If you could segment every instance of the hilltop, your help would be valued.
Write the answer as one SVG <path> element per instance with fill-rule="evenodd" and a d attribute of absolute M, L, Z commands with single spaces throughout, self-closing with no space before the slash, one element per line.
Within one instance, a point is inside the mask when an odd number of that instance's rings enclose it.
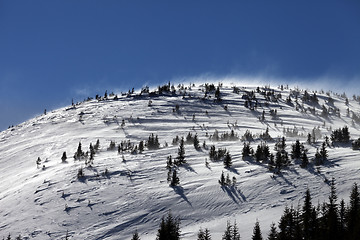
<path fill-rule="evenodd" d="M 210 229 L 213 239 L 220 239 L 225 229 L 228 220 L 237 222 L 242 239 L 250 239 L 255 221 L 259 221 L 265 237 L 271 224 L 279 221 L 285 206 L 297 206 L 302 204 L 306 190 L 310 190 L 314 204 L 328 200 L 331 178 L 336 180 L 338 198 L 348 201 L 350 189 L 355 182 L 360 182 L 360 152 L 352 149 L 352 143 L 360 137 L 360 97 L 317 90 L 293 88 L 286 86 L 242 86 L 238 84 L 206 84 L 172 85 L 168 84 L 153 89 L 145 88 L 138 92 L 133 91 L 123 94 L 107 93 L 36 117 L 0 133 L 0 167 L 1 171 L 0 194 L 0 237 L 21 235 L 24 239 L 62 239 L 68 234 L 72 239 L 129 239 L 137 229 L 141 239 L 155 239 L 161 218 L 171 210 L 172 215 L 181 217 L 181 239 L 196 239 L 199 227 Z M 248 144 L 256 152 L 258 145 L 266 144 L 275 158 L 275 147 L 285 137 L 289 161 L 279 168 L 269 165 L 270 157 L 259 159 L 243 156 L 244 144 Z M 316 152 L 333 132 L 344 127 L 349 128 L 350 142 L 330 143 L 326 148 L 329 156 L 320 163 L 314 160 Z M 302 168 L 300 159 L 290 159 L 291 148 L 298 139 L 307 150 L 309 165 Z M 184 164 L 167 164 L 170 154 L 172 160 L 177 160 L 181 138 L 184 138 Z M 231 154 L 231 166 L 225 167 L 222 156 L 208 155 L 212 150 L 219 154 L 219 150 Z M 175 170 L 180 182 L 172 187 L 168 180 Z M 222 185 L 218 183 L 222 173 L 230 178 L 231 183 Z M 199 141 L 199 147 L 195 148 L 193 143 L 195 135 Z M 61 160 L 65 151 L 67 159 Z"/>

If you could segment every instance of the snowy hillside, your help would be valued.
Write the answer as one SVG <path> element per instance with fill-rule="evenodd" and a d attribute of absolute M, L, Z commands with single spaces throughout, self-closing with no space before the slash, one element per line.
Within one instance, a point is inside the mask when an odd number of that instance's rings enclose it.
<path fill-rule="evenodd" d="M 350 95 L 348 106 L 345 95 L 316 91 L 317 102 L 312 99 L 314 92 L 307 89 L 310 98 L 303 101 L 305 91 L 301 89 L 259 86 L 260 88 L 230 84 L 225 84 L 219 88 L 220 96 L 216 92 L 216 87 L 206 94 L 205 85 L 176 86 L 168 92 L 136 92 L 116 97 L 112 95 L 86 101 L 42 115 L 0 133 L 0 238 L 5 237 L 10 233 L 14 237 L 20 234 L 25 239 L 62 239 L 68 233 L 71 239 L 130 239 L 137 229 L 141 239 L 155 239 L 161 218 L 171 210 L 172 214 L 181 218 L 181 239 L 195 239 L 200 227 L 210 229 L 213 239 L 221 239 L 228 220 L 237 222 L 242 239 L 250 239 L 254 223 L 258 220 L 265 237 L 272 222 L 278 222 L 285 206 L 302 204 L 306 188 L 310 189 L 314 204 L 327 200 L 330 190 L 328 180 L 334 177 L 337 184 L 338 197 L 347 200 L 351 187 L 355 182 L 360 183 L 360 152 L 351 149 L 351 144 L 336 144 L 328 148 L 328 160 L 320 166 L 315 166 L 312 160 L 324 141 L 325 136 L 330 137 L 332 130 L 348 126 L 352 141 L 360 138 L 360 125 L 355 117 L 360 113 L 360 103 Z M 254 150 L 263 141 L 259 135 L 265 133 L 267 128 L 272 139 L 266 141 L 271 153 L 275 154 L 274 145 L 284 135 L 286 139 L 286 151 L 290 154 L 292 145 L 298 138 L 308 150 L 309 166 L 303 169 L 299 163 L 293 160 L 277 174 L 269 170 L 268 162 L 258 162 L 252 158 L 241 158 L 245 140 L 243 136 L 248 129 L 255 139 L 249 143 Z M 168 156 L 177 157 L 179 144 L 172 141 L 177 137 L 186 139 L 188 133 L 199 138 L 200 148 L 196 150 L 192 144 L 185 144 L 185 164 L 175 167 L 180 181 L 179 185 L 169 187 L 167 163 Z M 232 157 L 232 166 L 226 169 L 222 161 L 212 161 L 209 157 L 210 148 L 214 145 L 216 149 L 226 148 Z M 84 152 L 89 151 L 90 144 L 95 145 L 98 139 L 100 144 L 90 168 L 88 159 L 73 160 L 80 141 Z M 151 134 L 157 135 L 160 145 L 159 149 L 149 149 L 145 146 L 143 152 L 135 151 L 134 146 L 138 149 L 140 141 L 146 142 Z M 222 173 L 236 179 L 234 186 L 220 186 L 219 180 Z M 132 143 L 132 150 L 118 152 L 118 144 Z M 233 131 L 234 139 L 229 138 L 221 139 L 221 135 Z M 308 133 L 315 135 L 315 143 L 307 143 Z M 83 169 L 84 177 L 78 178 L 78 169 Z M 215 142 L 214 131 L 218 131 L 219 139 Z M 109 149 L 111 141 L 115 142 L 115 149 Z M 61 160 L 64 151 L 67 156 L 66 162 Z M 215 95 L 222 99 L 217 101 Z"/>

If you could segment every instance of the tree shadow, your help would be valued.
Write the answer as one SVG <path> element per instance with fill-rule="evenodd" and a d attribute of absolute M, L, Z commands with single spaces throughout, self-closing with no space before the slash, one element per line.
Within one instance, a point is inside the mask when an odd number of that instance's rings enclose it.
<path fill-rule="evenodd" d="M 197 174 L 197 172 L 187 163 L 180 165 L 183 167 L 188 171 L 193 172 Z"/>
<path fill-rule="evenodd" d="M 184 189 L 180 186 L 171 186 L 175 192 L 177 194 L 192 207 L 192 204 L 191 203 L 186 196 L 184 192 Z"/>
<path fill-rule="evenodd" d="M 238 206 L 240 202 L 246 201 L 246 197 L 235 188 L 237 187 L 231 186 L 227 186 L 223 185 L 225 186 L 221 186 L 221 189 L 228 194 L 228 196 L 233 200 L 234 204 L 235 202 Z"/>

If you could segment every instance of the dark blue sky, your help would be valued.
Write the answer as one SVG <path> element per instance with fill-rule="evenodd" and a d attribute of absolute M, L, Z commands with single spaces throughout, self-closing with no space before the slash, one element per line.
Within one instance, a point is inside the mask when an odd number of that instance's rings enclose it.
<path fill-rule="evenodd" d="M 93 1 L 89 0 L 37 1 L 0 0 L 0 130 L 19 123 L 42 112 L 45 108 L 52 109 L 70 104 L 72 98 L 79 100 L 105 91 L 118 89 L 125 91 L 132 87 L 139 88 L 145 84 L 156 85 L 175 79 L 186 77 L 194 77 L 206 74 L 214 76 L 261 76 L 281 79 L 284 83 L 298 79 L 310 85 L 316 80 L 336 82 L 337 86 L 360 83 L 360 4 L 359 0 L 319 1 L 168 1 Z"/>

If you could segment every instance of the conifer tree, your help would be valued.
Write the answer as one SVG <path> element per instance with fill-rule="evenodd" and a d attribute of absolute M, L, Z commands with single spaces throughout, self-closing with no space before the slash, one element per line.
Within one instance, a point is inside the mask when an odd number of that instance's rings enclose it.
<path fill-rule="evenodd" d="M 358 187 L 359 186 L 355 183 L 352 188 L 350 196 L 350 201 L 349 206 L 347 212 L 346 222 L 347 230 L 347 239 L 358 239 L 360 235 L 360 195 Z"/>
<path fill-rule="evenodd" d="M 231 168 L 232 164 L 232 160 L 231 156 L 229 152 L 227 152 L 223 161 L 223 163 L 226 169 L 227 168 Z"/>
<path fill-rule="evenodd" d="M 232 240 L 240 240 L 240 235 L 238 227 L 236 221 L 235 221 L 233 226 L 232 233 Z"/>
<path fill-rule="evenodd" d="M 249 143 L 244 143 L 243 149 L 242 152 L 242 158 L 243 160 L 250 156 L 251 154 L 251 148 Z"/>
<path fill-rule="evenodd" d="M 311 201 L 311 195 L 309 189 L 307 189 L 305 196 L 304 205 L 303 203 L 301 218 L 302 222 L 303 236 L 304 240 L 308 240 L 312 239 L 313 235 L 313 234 L 312 213 L 313 209 Z"/>
<path fill-rule="evenodd" d="M 81 159 L 80 158 L 84 156 L 84 151 L 83 153 L 81 143 L 80 141 L 76 152 L 74 155 L 74 159 L 77 160 Z"/>
<path fill-rule="evenodd" d="M 306 168 L 308 166 L 309 162 L 307 155 L 308 154 L 304 151 L 301 156 L 301 166 L 302 168 Z"/>
<path fill-rule="evenodd" d="M 138 234 L 137 229 L 133 235 L 131 240 L 140 240 L 140 238 Z"/>
<path fill-rule="evenodd" d="M 226 184 L 225 175 L 224 177 L 224 172 L 222 172 L 221 176 L 219 181 L 220 185 L 224 186 Z"/>
<path fill-rule="evenodd" d="M 268 235 L 268 240 L 276 240 L 279 238 L 277 237 L 278 235 L 275 223 L 272 223 L 270 227 L 270 231 Z"/>
<path fill-rule="evenodd" d="M 185 158 L 185 154 L 184 139 L 182 138 L 180 142 L 178 150 L 177 162 L 180 166 L 181 165 L 185 163 L 186 163 Z"/>
<path fill-rule="evenodd" d="M 200 228 L 198 234 L 197 240 L 211 240 L 211 237 L 209 229 L 205 228 L 205 230 L 202 230 L 202 228 Z"/>
<path fill-rule="evenodd" d="M 335 183 L 335 179 L 333 178 L 330 184 L 330 190 L 329 202 L 326 206 L 326 211 L 324 217 L 324 221 L 325 233 L 326 239 L 332 240 L 333 239 L 338 239 L 339 235 L 339 218 L 337 206 L 337 202 L 336 204 L 337 199 Z"/>
<path fill-rule="evenodd" d="M 231 223 L 230 225 L 230 221 L 227 221 L 227 224 L 226 229 L 222 237 L 222 240 L 232 240 L 232 234 L 233 230 L 231 229 L 233 229 Z"/>
<path fill-rule="evenodd" d="M 292 159 L 299 159 L 301 156 L 302 151 L 302 147 L 299 140 L 296 140 L 295 144 L 292 145 L 292 149 L 291 156 Z"/>
<path fill-rule="evenodd" d="M 177 171 L 174 169 L 172 173 L 173 173 L 172 176 L 171 181 L 170 185 L 171 183 L 171 186 L 177 186 L 180 182 L 180 181 L 177 175 Z"/>
<path fill-rule="evenodd" d="M 264 239 L 262 237 L 262 235 L 259 223 L 260 222 L 256 221 L 253 231 L 252 240 L 260 240 Z"/>
<path fill-rule="evenodd" d="M 170 211 L 165 219 L 165 217 L 162 218 L 160 226 L 158 230 L 158 232 L 156 240 L 179 240 L 180 238 L 180 222 L 179 218 L 174 218 L 171 213 Z"/>
<path fill-rule="evenodd" d="M 194 147 L 196 150 L 200 149 L 200 147 L 198 137 L 196 133 L 193 139 L 193 143 Z"/>
<path fill-rule="evenodd" d="M 139 147 L 138 148 L 140 153 L 142 153 L 144 150 L 144 142 L 142 141 L 139 142 Z"/>
<path fill-rule="evenodd" d="M 66 151 L 64 151 L 62 157 L 61 158 L 62 162 L 66 162 L 67 156 L 66 155 Z"/>
<path fill-rule="evenodd" d="M 95 145 L 94 144 L 94 148 L 97 152 L 98 151 L 100 147 L 100 142 L 98 138 Z"/>
<path fill-rule="evenodd" d="M 326 145 L 324 141 L 322 145 L 322 146 L 319 153 L 320 153 L 321 159 L 322 157 L 322 161 L 323 163 L 326 159 L 327 160 L 328 155 L 328 151 L 326 149 Z"/>

